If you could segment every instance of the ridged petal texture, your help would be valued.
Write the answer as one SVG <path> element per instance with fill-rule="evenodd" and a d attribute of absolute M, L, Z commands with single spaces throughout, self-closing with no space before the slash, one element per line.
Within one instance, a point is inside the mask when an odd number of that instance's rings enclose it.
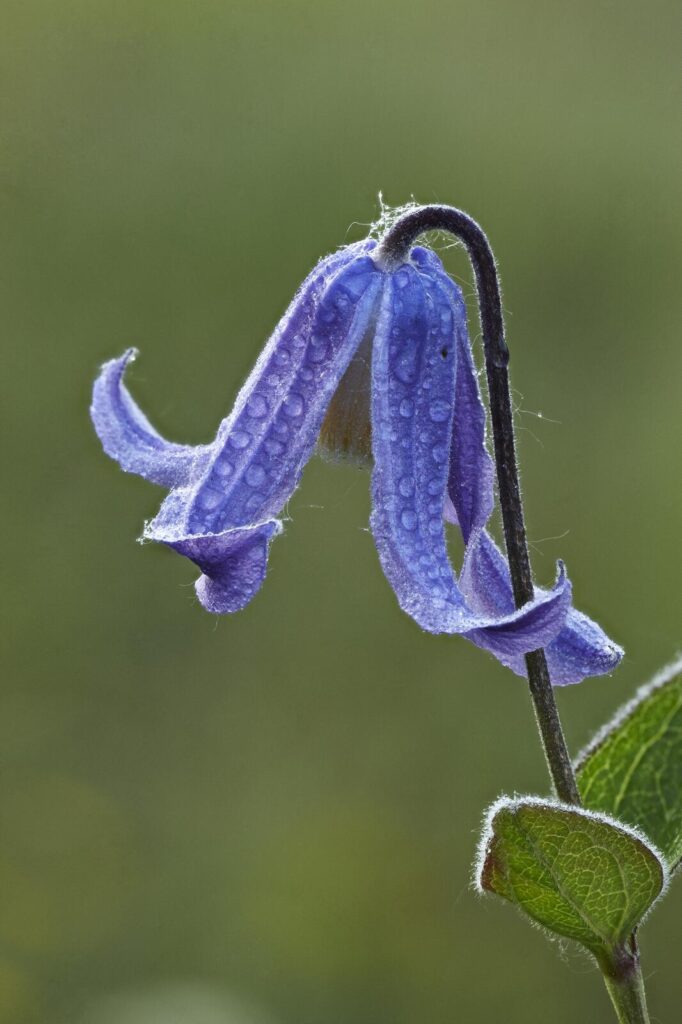
<path fill-rule="evenodd" d="M 470 608 L 460 588 L 448 555 L 445 536 L 444 509 L 449 473 L 449 457 L 454 418 L 458 355 L 453 336 L 455 310 L 448 294 L 439 289 L 434 275 L 420 274 L 416 267 L 406 265 L 391 275 L 383 297 L 375 341 L 372 368 L 372 414 L 374 469 L 372 483 L 373 509 L 371 523 L 381 563 L 403 609 L 426 630 L 435 633 L 468 633 L 474 629 L 483 635 L 490 650 L 511 656 L 542 646 L 555 636 L 565 620 L 570 601 L 570 585 L 561 571 L 553 592 L 543 594 L 519 611 L 513 609 L 493 615 Z M 463 309 L 456 311 L 461 320 Z"/>
<path fill-rule="evenodd" d="M 494 469 L 486 444 L 486 417 L 470 346 L 460 288 L 446 275 L 438 257 L 431 251 L 420 248 L 413 250 L 413 258 L 419 267 L 437 280 L 440 287 L 449 294 L 455 311 L 460 310 L 459 323 L 455 333 L 459 356 L 457 377 L 456 420 L 450 453 L 449 500 L 446 504 L 446 515 L 452 522 L 458 522 L 466 545 L 463 568 L 460 583 L 469 605 L 481 614 L 502 616 L 511 612 L 515 606 L 509 566 L 503 554 L 485 527 L 494 506 Z M 576 683 L 589 676 L 605 674 L 614 670 L 623 657 L 623 650 L 608 637 L 597 623 L 571 606 L 563 627 L 545 647 L 552 685 L 566 685 Z M 500 661 L 522 677 L 526 675 L 524 659 L 498 649 L 493 651 Z M 467 636 L 479 646 L 490 649 L 486 636 L 475 631 Z"/>
<path fill-rule="evenodd" d="M 383 569 L 403 609 L 426 631 L 464 635 L 520 674 L 525 675 L 523 653 L 545 646 L 553 683 L 560 685 L 613 669 L 623 654 L 596 625 L 571 607 L 571 587 L 559 562 L 557 580 L 551 591 L 537 588 L 534 600 L 516 610 L 507 562 L 485 528 L 493 508 L 493 464 L 485 444 L 486 418 L 469 341 L 462 295 L 434 253 L 417 246 L 407 264 L 388 272 L 372 259 L 373 241 L 348 246 L 322 261 L 305 281 L 263 351 L 212 444 L 192 447 L 165 442 L 138 408 L 122 381 L 135 350 L 105 364 L 94 386 L 91 415 L 105 451 L 125 469 L 170 489 L 157 517 L 145 526 L 144 539 L 160 541 L 193 561 L 202 572 L 195 589 L 204 608 L 217 614 L 238 611 L 254 597 L 265 579 L 270 541 L 282 531 L 280 512 L 296 488 L 324 424 L 321 447 L 360 459 L 373 458 L 371 525 Z M 463 571 L 459 581 L 448 557 L 445 521 L 458 524 L 466 545 Z"/>

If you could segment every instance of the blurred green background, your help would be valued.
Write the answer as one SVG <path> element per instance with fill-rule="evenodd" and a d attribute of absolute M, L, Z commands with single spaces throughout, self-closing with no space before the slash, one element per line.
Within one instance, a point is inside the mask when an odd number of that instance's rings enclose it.
<path fill-rule="evenodd" d="M 388 203 L 443 201 L 467 208 L 489 231 L 503 272 L 528 519 L 537 576 L 547 582 L 559 555 L 567 560 L 578 603 L 628 648 L 619 672 L 558 695 L 573 750 L 682 643 L 679 601 L 680 431 L 680 8 L 678 2 L 375 2 L 127 0 L 3 0 L 0 43 L 1 336 L 3 349 L 4 635 L 0 717 L 0 1024 L 441 1024 L 500 1021 L 609 1022 L 611 1011 L 597 974 L 581 954 L 549 945 L 506 905 L 473 896 L 468 881 L 482 809 L 502 791 L 547 792 L 547 783 L 524 684 L 463 640 L 425 636 L 397 608 L 368 535 L 368 478 L 360 470 L 312 461 L 292 502 L 286 535 L 273 546 L 268 582 L 249 610 L 218 621 L 196 605 L 191 563 L 135 540 L 163 492 L 121 472 L 102 454 L 86 414 L 98 364 L 134 343 L 142 350 L 129 385 L 160 430 L 178 441 L 208 441 L 292 293 L 318 257 L 363 232 L 377 214 L 379 189 Z M 682 893 L 678 884 L 644 929 L 642 944 L 652 1012 L 659 1021 L 679 1020 Z M 472 294 L 470 273 L 462 253 L 447 250 L 448 267 Z"/>

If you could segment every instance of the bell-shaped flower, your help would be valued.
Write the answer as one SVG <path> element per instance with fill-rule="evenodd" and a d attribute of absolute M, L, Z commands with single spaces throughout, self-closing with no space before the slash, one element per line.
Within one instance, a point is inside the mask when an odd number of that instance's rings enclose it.
<path fill-rule="evenodd" d="M 202 572 L 195 587 L 201 604 L 214 614 L 238 611 L 253 598 L 265 578 L 270 541 L 283 530 L 279 515 L 298 484 L 303 468 L 317 446 L 355 456 L 372 456 L 372 527 L 382 568 L 402 608 L 427 632 L 463 635 L 524 676 L 523 653 L 547 647 L 552 683 L 560 685 L 612 670 L 623 655 L 594 622 L 571 608 L 571 586 L 560 563 L 556 583 L 519 609 L 515 609 L 507 562 L 485 528 L 493 507 L 493 469 L 485 444 L 485 415 L 470 347 L 463 296 L 432 251 L 414 246 L 406 263 L 388 268 L 373 253 L 375 242 L 367 241 L 345 247 L 320 262 L 303 284 L 260 356 L 212 444 L 192 447 L 165 442 L 140 412 L 122 381 L 134 350 L 104 365 L 94 387 L 91 415 L 105 451 L 125 469 L 171 489 L 156 518 L 145 526 L 144 538 L 162 542 L 193 561 Z M 463 571 L 459 580 L 448 557 L 445 521 L 457 522 L 466 544 Z"/>

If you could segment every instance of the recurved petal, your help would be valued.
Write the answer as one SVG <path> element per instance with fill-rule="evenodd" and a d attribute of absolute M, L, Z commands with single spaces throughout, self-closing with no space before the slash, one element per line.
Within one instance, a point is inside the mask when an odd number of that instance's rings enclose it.
<path fill-rule="evenodd" d="M 119 463 L 124 471 L 135 473 L 154 483 L 170 487 L 180 486 L 187 482 L 198 458 L 207 451 L 206 446 L 185 446 L 165 441 L 152 426 L 134 401 L 123 383 L 123 376 L 128 365 L 136 356 L 136 350 L 131 348 L 120 358 L 111 360 L 104 364 L 94 386 L 90 411 L 92 420 L 105 452 Z"/>
<path fill-rule="evenodd" d="M 228 527 L 250 525 L 278 514 L 297 486 L 304 466 L 314 449 L 325 412 L 333 394 L 363 338 L 374 314 L 383 277 L 370 258 L 351 246 L 334 266 L 329 264 L 287 314 L 238 397 L 233 413 L 222 425 L 203 474 L 188 499 L 187 525 L 191 533 L 218 533 Z"/>
<path fill-rule="evenodd" d="M 466 310 L 461 290 L 447 274 L 435 252 L 418 247 L 413 250 L 413 257 L 442 294 L 446 296 L 452 309 L 457 360 L 455 395 L 455 413 L 449 459 L 448 496 L 445 505 L 445 518 L 458 524 L 466 543 L 474 530 L 485 526 L 492 512 L 494 504 L 494 465 L 486 446 L 486 413 L 482 400 L 468 332 Z"/>
<path fill-rule="evenodd" d="M 239 611 L 254 597 L 265 579 L 269 544 L 272 538 L 282 530 L 281 523 L 275 519 L 250 526 L 224 530 L 220 533 L 199 534 L 176 537 L 169 531 L 158 530 L 148 532 L 149 539 L 161 541 L 191 560 L 202 570 L 202 576 L 195 582 L 195 590 L 202 605 L 209 612 L 221 614 Z"/>
<path fill-rule="evenodd" d="M 371 524 L 383 569 L 403 609 L 429 632 L 464 633 L 487 637 L 488 646 L 504 652 L 522 653 L 549 641 L 561 628 L 570 602 L 570 584 L 561 573 L 554 589 L 521 609 L 487 615 L 469 607 L 459 587 L 446 548 L 443 509 L 449 469 L 449 455 L 455 388 L 455 347 L 453 343 L 453 309 L 447 297 L 427 278 L 421 277 L 413 267 L 406 265 L 392 275 L 385 291 L 375 339 L 372 371 L 373 505 Z"/>
<path fill-rule="evenodd" d="M 618 666 L 624 651 L 609 639 L 599 625 L 582 613 L 570 607 L 562 628 L 550 642 L 537 645 L 545 647 L 552 685 L 566 685 L 579 682 L 584 678 L 609 673 Z M 487 531 L 482 530 L 473 537 L 467 549 L 461 580 L 462 589 L 470 605 L 482 614 L 493 615 L 507 615 L 514 609 L 514 601 L 509 569 L 505 558 Z M 519 675 L 526 676 L 524 657 L 491 648 L 486 636 L 470 635 L 473 642 L 492 651 L 501 661 Z M 537 594 L 544 592 L 538 587 Z"/>
<path fill-rule="evenodd" d="M 302 286 L 238 396 L 232 414 L 224 421 L 201 469 L 188 486 L 172 489 L 155 520 L 145 530 L 145 538 L 163 541 L 198 564 L 204 573 L 196 588 L 203 605 L 213 612 L 232 612 L 244 606 L 257 591 L 265 575 L 269 540 L 282 528 L 276 518 L 297 486 L 304 465 L 313 450 L 327 405 L 372 320 L 383 276 L 366 254 L 367 244 L 348 247 L 322 262 Z"/>

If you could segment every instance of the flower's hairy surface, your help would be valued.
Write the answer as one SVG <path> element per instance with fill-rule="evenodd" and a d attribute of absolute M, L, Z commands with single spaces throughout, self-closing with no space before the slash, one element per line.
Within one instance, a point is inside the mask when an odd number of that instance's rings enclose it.
<path fill-rule="evenodd" d="M 239 611 L 255 596 L 265 577 L 270 542 L 282 531 L 281 514 L 315 448 L 335 457 L 349 457 L 372 465 L 372 528 L 382 568 L 403 608 L 425 631 L 463 635 L 524 676 L 524 653 L 546 647 L 553 684 L 560 685 L 612 670 L 623 655 L 594 622 L 571 607 L 571 587 L 561 564 L 552 590 L 536 589 L 535 597 L 520 609 L 515 608 L 508 563 L 486 529 L 494 504 L 492 461 L 486 447 L 486 417 L 470 346 L 463 295 L 432 251 L 416 245 L 402 264 L 388 269 L 372 258 L 376 243 L 369 239 L 346 246 L 322 260 L 306 279 L 266 345 L 212 444 L 192 447 L 165 442 L 139 410 L 122 381 L 133 352 L 105 364 L 94 386 L 91 415 L 104 449 L 123 469 L 169 488 L 169 494 L 144 534 L 191 559 L 203 572 L 195 586 L 202 605 L 214 614 Z M 465 543 L 464 566 L 458 579 L 447 554 L 446 521 L 458 524 Z M 386 230 L 389 214 L 382 210 L 381 230 Z"/>

